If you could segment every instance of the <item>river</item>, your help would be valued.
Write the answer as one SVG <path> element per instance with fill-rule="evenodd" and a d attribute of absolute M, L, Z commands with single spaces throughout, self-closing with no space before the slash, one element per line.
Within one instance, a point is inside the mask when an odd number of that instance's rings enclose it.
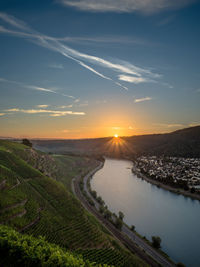
<path fill-rule="evenodd" d="M 125 215 L 124 220 L 129 226 L 134 225 L 137 232 L 151 241 L 151 236 L 156 235 L 160 236 L 162 240 L 161 245 L 163 250 L 176 262 L 182 262 L 188 267 L 199 267 L 200 265 L 200 206 L 200 202 L 181 195 L 178 195 L 157 187 L 139 178 L 131 172 L 132 165 L 131 161 L 106 158 L 105 163 L 103 168 L 96 172 L 91 181 L 91 186 L 93 190 L 97 191 L 97 194 L 102 197 L 109 209 L 117 214 L 121 210 Z"/>

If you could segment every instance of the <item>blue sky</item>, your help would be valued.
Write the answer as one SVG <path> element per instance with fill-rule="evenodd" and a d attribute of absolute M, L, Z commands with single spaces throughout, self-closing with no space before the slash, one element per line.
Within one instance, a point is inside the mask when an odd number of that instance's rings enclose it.
<path fill-rule="evenodd" d="M 200 40 L 200 2 L 188 0 L 169 1 L 165 0 L 101 0 L 55 0 L 37 1 L 8 0 L 0 2 L 0 136 L 56 138 L 78 138 L 108 136 L 116 134 L 123 135 L 129 135 L 164 132 L 169 132 L 177 129 L 200 124 L 200 58 L 199 54 Z"/>

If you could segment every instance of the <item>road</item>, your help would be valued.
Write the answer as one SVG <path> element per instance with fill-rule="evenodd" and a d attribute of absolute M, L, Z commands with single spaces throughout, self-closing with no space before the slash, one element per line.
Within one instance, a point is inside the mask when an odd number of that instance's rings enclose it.
<path fill-rule="evenodd" d="M 163 256 L 157 251 L 149 245 L 141 238 L 133 232 L 124 224 L 121 231 L 117 229 L 98 212 L 99 204 L 92 196 L 89 191 L 87 187 L 87 182 L 90 177 L 98 170 L 103 167 L 103 163 L 99 163 L 101 164 L 93 170 L 88 173 L 83 179 L 84 189 L 91 199 L 94 201 L 95 205 L 94 207 L 90 206 L 87 201 L 83 196 L 81 191 L 79 187 L 79 182 L 82 177 L 77 177 L 72 180 L 72 189 L 74 193 L 81 202 L 83 206 L 97 218 L 117 239 L 127 247 L 150 265 L 153 266 L 158 266 L 158 264 L 165 267 L 171 267 L 175 265 L 170 262 Z"/>

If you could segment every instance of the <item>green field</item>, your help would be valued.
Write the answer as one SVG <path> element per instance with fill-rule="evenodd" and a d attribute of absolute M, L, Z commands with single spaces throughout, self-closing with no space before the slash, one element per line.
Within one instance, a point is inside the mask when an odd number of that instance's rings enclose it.
<path fill-rule="evenodd" d="M 98 263 L 106 263 L 117 266 L 127 266 L 128 261 L 130 266 L 145 266 L 142 261 L 119 246 L 102 226 L 98 222 L 94 217 L 84 210 L 79 201 L 75 198 L 71 192 L 71 181 L 73 177 L 86 173 L 97 165 L 97 161 L 86 157 L 54 155 L 49 155 L 39 152 L 17 143 L 6 141 L 0 141 L 0 223 L 11 227 L 19 232 L 28 234 L 36 237 L 43 236 L 49 242 L 56 244 L 77 254 L 82 254 L 85 260 L 95 261 Z"/>

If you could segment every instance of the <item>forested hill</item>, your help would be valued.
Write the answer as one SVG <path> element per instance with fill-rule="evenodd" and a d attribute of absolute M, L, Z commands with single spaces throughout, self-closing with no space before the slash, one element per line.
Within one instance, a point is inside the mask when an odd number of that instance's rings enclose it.
<path fill-rule="evenodd" d="M 140 154 L 163 155 L 171 156 L 190 157 L 200 157 L 200 126 L 193 127 L 187 128 L 170 133 L 164 134 L 147 135 L 139 136 L 134 136 L 126 139 L 130 144 L 134 146 L 135 152 Z"/>
<path fill-rule="evenodd" d="M 178 156 L 185 157 L 200 157 L 200 126 L 193 127 L 187 128 L 173 132 L 164 134 L 157 134 L 145 135 L 126 137 L 120 137 L 119 143 L 111 137 L 105 138 L 90 139 L 74 140 L 34 140 L 33 142 L 35 147 L 47 152 L 77 153 L 92 154 L 101 154 L 111 156 L 128 156 L 145 154 L 156 155 Z"/>

